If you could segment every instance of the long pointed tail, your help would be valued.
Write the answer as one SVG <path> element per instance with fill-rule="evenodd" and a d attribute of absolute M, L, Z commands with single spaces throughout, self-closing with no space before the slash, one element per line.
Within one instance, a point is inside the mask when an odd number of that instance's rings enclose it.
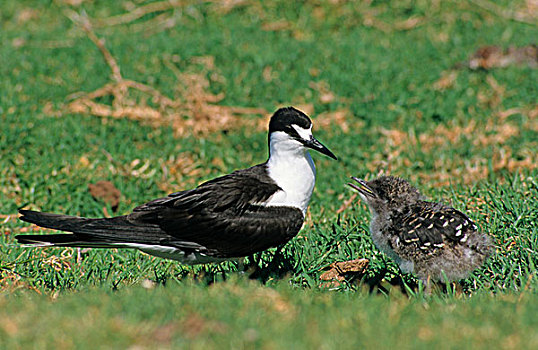
<path fill-rule="evenodd" d="M 70 232 L 74 232 L 76 228 L 81 226 L 82 224 L 86 223 L 92 219 L 66 215 L 40 212 L 29 210 L 19 210 L 19 213 L 23 215 L 19 218 L 26 222 L 32 223 L 42 227 Z"/>
<path fill-rule="evenodd" d="M 163 237 L 163 233 L 158 225 L 143 223 L 134 223 L 128 220 L 126 216 L 121 216 L 110 218 L 87 218 L 58 214 L 46 213 L 28 210 L 20 210 L 22 220 L 42 227 L 71 232 L 73 234 L 23 235 L 14 236 L 19 243 L 40 246 L 103 247 L 111 247 L 128 246 L 132 243 L 151 244 L 158 244 Z"/>

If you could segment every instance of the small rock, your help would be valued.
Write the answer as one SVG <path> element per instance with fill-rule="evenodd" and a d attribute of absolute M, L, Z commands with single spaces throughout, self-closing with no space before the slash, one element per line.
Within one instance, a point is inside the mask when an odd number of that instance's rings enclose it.
<path fill-rule="evenodd" d="M 336 262 L 332 264 L 327 268 L 328 270 L 321 275 L 320 278 L 323 281 L 322 286 L 331 287 L 338 287 L 343 280 L 350 279 L 354 279 L 362 277 L 364 275 L 369 264 L 369 259 L 360 258 L 358 259 L 341 262 Z"/>

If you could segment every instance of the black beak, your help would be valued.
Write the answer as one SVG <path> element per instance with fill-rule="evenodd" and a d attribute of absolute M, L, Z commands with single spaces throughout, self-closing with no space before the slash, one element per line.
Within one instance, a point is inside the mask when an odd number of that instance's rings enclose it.
<path fill-rule="evenodd" d="M 354 180 L 359 184 L 357 185 L 353 183 L 348 183 L 348 185 L 366 197 L 376 197 L 376 195 L 374 191 L 367 185 L 366 181 L 363 180 L 355 177 L 350 177 Z"/>
<path fill-rule="evenodd" d="M 336 160 L 337 160 L 337 157 L 326 147 L 316 139 L 312 136 L 309 140 L 302 140 L 302 143 L 307 147 L 317 151 L 330 157 Z"/>

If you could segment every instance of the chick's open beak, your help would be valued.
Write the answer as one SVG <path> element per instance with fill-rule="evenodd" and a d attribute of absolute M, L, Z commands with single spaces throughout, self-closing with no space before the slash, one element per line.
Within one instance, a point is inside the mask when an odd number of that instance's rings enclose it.
<path fill-rule="evenodd" d="M 348 185 L 366 197 L 376 197 L 376 195 L 374 191 L 369 187 L 366 181 L 355 177 L 350 178 L 357 182 L 357 184 L 352 183 L 348 183 Z"/>

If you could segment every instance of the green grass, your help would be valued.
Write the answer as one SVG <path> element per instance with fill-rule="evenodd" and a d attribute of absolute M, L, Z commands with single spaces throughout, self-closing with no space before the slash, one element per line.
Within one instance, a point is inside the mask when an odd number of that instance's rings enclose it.
<path fill-rule="evenodd" d="M 225 94 L 221 106 L 261 107 L 270 112 L 283 105 L 311 105 L 315 135 L 340 157 L 338 162 L 314 154 L 319 174 L 307 221 L 298 236 L 286 245 L 276 267 L 270 264 L 273 250 L 260 254 L 261 273 L 254 282 L 236 274 L 237 263 L 190 267 L 127 250 L 90 250 L 79 255 L 76 249 L 27 249 L 16 245 L 13 237 L 29 226 L 9 216 L 21 207 L 86 216 L 102 216 L 104 204 L 89 196 L 87 184 L 109 179 L 122 193 L 118 214 L 127 213 L 140 203 L 266 159 L 266 132 L 232 125 L 219 132 L 176 137 L 172 126 L 154 127 L 127 119 L 105 119 L 86 114 L 58 113 L 71 93 L 93 91 L 110 82 L 110 70 L 98 49 L 80 28 L 64 15 L 69 7 L 60 1 L 5 1 L 0 12 L 0 215 L 0 348 L 86 348 L 100 341 L 107 347 L 141 347 L 346 348 L 402 345 L 429 348 L 487 347 L 536 348 L 538 236 L 538 128 L 536 118 L 537 70 L 524 66 L 475 71 L 460 69 L 443 89 L 436 84 L 457 63 L 466 60 L 480 45 L 519 46 L 533 44 L 538 34 L 537 26 L 500 17 L 469 2 L 375 1 L 370 5 L 319 1 L 252 3 L 225 11 L 216 4 L 200 2 L 146 16 L 124 25 L 94 28 L 121 67 L 122 76 L 149 85 L 172 98 L 180 98 L 177 78 L 168 63 L 209 80 L 208 92 Z M 350 176 L 372 177 L 381 171 L 408 178 L 432 199 L 444 201 L 467 213 L 497 244 L 495 256 L 460 284 L 463 294 L 452 290 L 426 298 L 422 293 L 405 295 L 393 285 L 402 277 L 395 265 L 375 249 L 368 234 L 369 213 L 359 201 L 335 213 L 353 194 L 344 186 Z M 319 276 L 330 263 L 357 258 L 370 258 L 370 267 L 362 281 L 350 281 L 331 291 L 320 286 Z M 105 18 L 126 12 L 129 3 L 92 1 L 70 9 L 86 12 L 90 18 Z M 161 13 L 175 20 L 175 25 L 167 30 L 145 24 Z M 214 68 L 204 68 L 194 60 L 201 55 L 214 57 Z M 418 18 L 421 24 L 407 30 L 398 29 L 408 18 Z M 499 7 L 522 10 L 525 3 L 502 1 Z M 341 120 L 325 124 L 336 111 L 345 111 L 345 126 Z M 324 102 L 322 84 L 335 96 Z M 147 280 L 158 283 L 153 289 L 142 289 Z M 412 276 L 402 276 L 409 286 L 416 282 Z"/>
<path fill-rule="evenodd" d="M 498 296 L 478 295 L 469 300 L 445 298 L 430 300 L 398 298 L 375 298 L 359 293 L 349 294 L 294 290 L 283 284 L 273 288 L 242 280 L 234 280 L 207 287 L 187 281 L 177 288 L 161 287 L 149 289 L 133 287 L 115 293 L 99 290 L 92 290 L 66 294 L 53 301 L 44 296 L 24 295 L 26 303 L 18 302 L 19 296 L 0 296 L 0 316 L 3 332 L 0 342 L 4 348 L 23 348 L 29 344 L 37 348 L 89 348 L 97 343 L 104 348 L 127 348 L 133 346 L 152 348 L 253 348 L 296 348 L 300 349 L 323 348 L 389 348 L 397 344 L 403 349 L 430 348 L 535 348 L 538 344 L 538 338 L 536 334 L 538 305 L 536 297 L 527 294 Z"/>

